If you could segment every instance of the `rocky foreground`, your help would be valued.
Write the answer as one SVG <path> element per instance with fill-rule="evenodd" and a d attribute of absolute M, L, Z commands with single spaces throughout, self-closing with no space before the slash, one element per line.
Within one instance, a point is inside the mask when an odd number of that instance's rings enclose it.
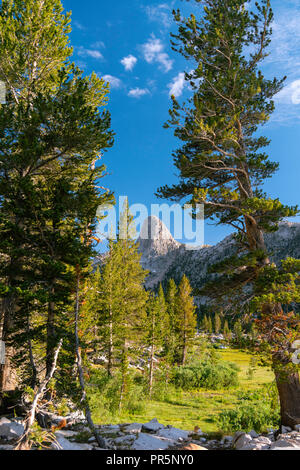
<path fill-rule="evenodd" d="M 195 451 L 208 450 L 300 450 L 300 424 L 296 426 L 294 430 L 284 427 L 279 431 L 270 430 L 268 434 L 259 435 L 254 431 L 247 433 L 241 431 L 232 436 L 226 436 L 219 440 L 213 440 L 197 428 L 192 432 L 179 429 L 161 424 L 155 419 L 145 424 L 139 423 L 97 426 L 98 433 L 105 439 L 107 450 L 191 450 Z M 89 451 L 98 450 L 105 450 L 99 448 L 94 437 L 85 423 L 84 417 L 81 413 L 77 412 L 65 418 L 52 415 L 52 426 L 60 427 L 63 421 L 64 429 L 54 431 L 55 438 L 48 450 L 72 450 L 76 451 L 83 450 Z M 24 431 L 24 424 L 21 418 L 10 418 L 2 417 L 0 421 L 0 450 L 13 450 L 18 440 Z"/>

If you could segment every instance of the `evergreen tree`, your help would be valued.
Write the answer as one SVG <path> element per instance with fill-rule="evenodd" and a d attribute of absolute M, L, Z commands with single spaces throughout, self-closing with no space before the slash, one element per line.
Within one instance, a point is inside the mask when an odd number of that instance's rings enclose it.
<path fill-rule="evenodd" d="M 186 361 L 188 348 L 194 340 L 196 332 L 197 321 L 195 313 L 196 307 L 194 304 L 194 299 L 192 295 L 192 289 L 189 282 L 188 278 L 184 275 L 179 285 L 177 297 L 177 323 L 179 356 L 179 364 L 184 365 Z"/>
<path fill-rule="evenodd" d="M 298 207 L 287 207 L 278 200 L 267 196 L 262 189 L 262 183 L 277 170 L 278 164 L 270 161 L 263 149 L 269 144 L 268 139 L 257 134 L 259 126 L 267 122 L 274 109 L 273 97 L 283 88 L 284 79 L 266 79 L 258 67 L 266 57 L 271 39 L 273 14 L 269 0 L 260 0 L 250 9 L 247 0 L 194 0 L 201 10 L 197 19 L 193 14 L 186 19 L 179 11 L 173 13 L 179 28 L 178 34 L 173 36 L 172 46 L 186 58 L 196 61 L 196 68 L 185 76 L 194 92 L 189 105 L 180 106 L 174 97 L 169 124 L 175 127 L 175 135 L 183 141 L 183 147 L 174 152 L 174 162 L 180 174 L 180 184 L 169 187 L 165 186 L 159 190 L 159 196 L 176 200 L 189 197 L 192 204 L 204 204 L 207 217 L 219 224 L 228 224 L 237 231 L 236 239 L 239 253 L 214 268 L 221 276 L 203 290 L 206 296 L 210 293 L 216 300 L 222 296 L 225 301 L 235 303 L 241 308 L 255 298 L 250 307 L 260 318 L 258 325 L 264 350 L 268 349 L 275 374 L 281 403 L 281 417 L 283 425 L 294 426 L 300 419 L 300 392 L 299 367 L 291 362 L 292 347 L 300 320 L 291 312 L 285 316 L 282 306 L 299 300 L 299 261 L 290 259 L 278 267 L 272 264 L 264 240 L 264 233 L 276 231 L 281 219 L 298 214 Z"/>
<path fill-rule="evenodd" d="M 10 353 L 25 364 L 23 346 L 31 344 L 34 336 L 41 345 L 46 344 L 46 374 L 51 368 L 55 348 L 60 337 L 70 338 L 71 331 L 67 331 L 68 315 L 73 306 L 76 281 L 76 270 L 79 265 L 84 271 L 93 252 L 92 238 L 95 227 L 97 206 L 111 199 L 110 194 L 99 189 L 98 180 L 103 176 L 104 165 L 96 165 L 102 152 L 112 145 L 109 113 L 99 111 L 107 102 L 107 85 L 94 75 L 87 77 L 68 60 L 73 50 L 69 49 L 70 15 L 64 15 L 60 0 L 40 0 L 16 1 L 4 0 L 0 8 L 0 79 L 5 83 L 7 91 L 6 103 L 0 107 L 0 151 L 3 156 L 0 163 L 0 224 L 1 234 L 0 249 L 5 261 L 1 266 L 2 322 L 2 339 L 13 348 Z M 4 388 L 8 371 L 8 363 L 0 372 L 0 390 Z M 31 352 L 28 356 L 35 380 L 37 376 Z M 74 356 L 69 342 L 69 355 Z M 40 370 L 45 370 L 42 363 Z"/>
<path fill-rule="evenodd" d="M 236 342 L 239 346 L 242 344 L 243 336 L 243 330 L 242 325 L 240 320 L 239 320 L 234 323 L 233 330 L 235 336 L 235 340 Z"/>
<path fill-rule="evenodd" d="M 166 296 L 167 314 L 167 318 L 165 336 L 165 344 L 164 346 L 167 359 L 172 366 L 176 360 L 177 334 L 177 298 L 178 288 L 174 280 L 170 279 L 167 286 Z"/>
<path fill-rule="evenodd" d="M 162 347 L 164 343 L 165 338 L 166 318 L 166 305 L 164 293 L 161 285 L 160 284 L 158 295 L 150 294 L 147 305 L 147 325 L 146 329 L 147 333 L 147 344 L 150 348 L 149 379 L 149 396 L 151 397 L 152 393 L 154 376 L 155 355 Z"/>
<path fill-rule="evenodd" d="M 212 334 L 213 332 L 213 327 L 212 318 L 210 315 L 208 318 L 208 322 L 207 329 L 209 334 Z"/>
<path fill-rule="evenodd" d="M 231 332 L 229 326 L 227 318 L 224 323 L 223 332 L 223 334 L 226 340 L 229 341 L 231 338 Z"/>
<path fill-rule="evenodd" d="M 215 314 L 214 323 L 214 330 L 216 334 L 219 334 L 221 330 L 221 326 L 222 327 L 220 315 L 217 313 Z"/>

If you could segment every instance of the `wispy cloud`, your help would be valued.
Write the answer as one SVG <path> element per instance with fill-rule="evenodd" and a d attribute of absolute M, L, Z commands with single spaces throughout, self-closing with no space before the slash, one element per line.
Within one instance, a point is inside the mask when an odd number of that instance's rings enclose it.
<path fill-rule="evenodd" d="M 97 60 L 102 60 L 103 58 L 103 56 L 101 52 L 97 49 L 92 49 L 84 48 L 82 45 L 78 50 L 78 55 L 81 57 L 89 57 L 93 58 Z"/>
<path fill-rule="evenodd" d="M 104 42 L 99 40 L 92 44 L 92 48 L 95 49 L 99 49 L 103 48 L 104 49 L 106 47 Z"/>
<path fill-rule="evenodd" d="M 122 81 L 118 78 L 114 76 L 108 74 L 101 77 L 107 82 L 109 82 L 111 88 L 113 89 L 117 89 L 121 88 L 122 84 Z"/>
<path fill-rule="evenodd" d="M 300 9 L 300 0 L 285 2 L 274 0 L 275 18 L 272 26 L 273 32 L 272 41 L 269 48 L 270 56 L 266 59 L 263 71 L 269 76 L 276 76 L 280 78 L 287 74 L 287 79 L 285 88 L 275 96 L 276 111 L 272 117 L 270 122 L 283 124 L 295 121 L 299 121 L 300 87 L 299 71 L 300 67 Z"/>
<path fill-rule="evenodd" d="M 81 31 L 84 31 L 86 29 L 85 26 L 83 26 L 80 22 L 76 21 L 73 21 L 72 24 L 75 28 Z"/>
<path fill-rule="evenodd" d="M 164 50 L 165 47 L 161 40 L 152 35 L 150 39 L 146 43 L 142 45 L 142 50 L 145 60 L 150 64 L 154 63 L 158 63 L 161 70 L 168 73 L 172 69 L 173 65 L 173 60 L 169 56 Z"/>
<path fill-rule="evenodd" d="M 176 76 L 168 86 L 169 90 L 170 88 L 169 95 L 171 96 L 175 96 L 176 98 L 181 96 L 183 92 L 186 83 L 185 80 L 185 73 L 181 72 Z"/>
<path fill-rule="evenodd" d="M 139 88 L 134 88 L 129 91 L 128 96 L 134 98 L 141 98 L 141 97 L 146 95 L 150 93 L 148 89 L 147 88 L 143 89 Z"/>
<path fill-rule="evenodd" d="M 171 4 L 164 3 L 156 5 L 148 6 L 145 7 L 145 9 L 147 16 L 150 21 L 159 23 L 160 24 L 165 28 L 169 28 L 172 23 L 172 6 L 175 2 L 171 2 Z"/>
<path fill-rule="evenodd" d="M 138 61 L 136 57 L 132 55 L 129 55 L 125 57 L 121 60 L 121 63 L 124 67 L 126 71 L 132 71 L 135 66 L 137 62 Z"/>
<path fill-rule="evenodd" d="M 270 65 L 275 72 L 275 73 L 286 74 L 292 78 L 296 76 L 298 73 L 300 65 L 300 13 L 299 8 L 286 8 L 279 8 L 272 27 L 273 31 L 272 41 L 270 47 L 270 55 L 267 60 L 266 63 Z"/>

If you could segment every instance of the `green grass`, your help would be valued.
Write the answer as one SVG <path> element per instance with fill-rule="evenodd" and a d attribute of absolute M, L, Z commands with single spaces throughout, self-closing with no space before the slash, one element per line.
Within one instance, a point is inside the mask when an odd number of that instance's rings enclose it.
<path fill-rule="evenodd" d="M 211 433 L 219 431 L 214 420 L 218 414 L 226 409 L 234 407 L 238 403 L 237 396 L 239 390 L 251 390 L 256 389 L 264 384 L 273 382 L 273 374 L 271 370 L 265 367 L 257 366 L 252 380 L 249 380 L 247 373 L 251 357 L 249 353 L 240 350 L 229 349 L 218 351 L 223 360 L 233 362 L 238 365 L 240 369 L 239 376 L 240 385 L 238 389 L 213 391 L 205 390 L 189 392 L 178 391 L 168 402 L 153 401 L 146 403 L 145 411 L 141 414 L 136 414 L 132 415 L 124 413 L 115 417 L 111 424 L 134 422 L 146 422 L 156 417 L 163 425 L 170 425 L 187 430 L 193 430 L 196 425 L 205 433 Z M 99 418 L 95 412 L 94 416 L 95 422 L 99 422 Z M 102 420 L 102 424 L 109 424 L 103 422 Z"/>
<path fill-rule="evenodd" d="M 243 391 L 256 389 L 265 384 L 270 383 L 274 380 L 272 371 L 266 367 L 256 366 L 252 380 L 247 376 L 250 360 L 252 356 L 247 352 L 235 349 L 217 350 L 223 360 L 233 362 L 239 366 L 239 388 L 230 390 L 205 390 L 189 392 L 177 391 L 169 397 L 168 402 L 162 401 L 150 401 L 145 404 L 145 409 L 142 414 L 137 413 L 133 415 L 124 412 L 110 420 L 105 420 L 95 411 L 93 416 L 96 423 L 107 424 L 138 422 L 144 423 L 156 417 L 162 423 L 166 425 L 171 425 L 183 429 L 191 431 L 197 426 L 205 433 L 213 433 L 219 431 L 216 424 L 215 419 L 217 415 L 226 409 L 232 408 L 238 404 L 238 400 L 237 396 L 239 391 Z"/>

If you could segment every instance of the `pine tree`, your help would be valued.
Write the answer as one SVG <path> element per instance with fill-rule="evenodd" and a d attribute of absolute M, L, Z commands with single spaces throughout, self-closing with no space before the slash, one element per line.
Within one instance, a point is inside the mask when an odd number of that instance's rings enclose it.
<path fill-rule="evenodd" d="M 271 161 L 263 149 L 269 144 L 268 139 L 257 134 L 259 126 L 267 122 L 274 109 L 273 97 L 282 89 L 285 79 L 266 79 L 258 67 L 267 55 L 271 39 L 273 14 L 269 0 L 261 0 L 255 3 L 255 7 L 249 9 L 247 0 L 194 0 L 200 10 L 198 19 L 193 14 L 187 19 L 178 11 L 173 14 L 179 26 L 179 33 L 173 36 L 172 47 L 188 59 L 193 59 L 196 63 L 194 70 L 185 76 L 194 93 L 189 105 L 181 106 L 173 97 L 173 107 L 170 112 L 171 118 L 167 126 L 175 127 L 175 135 L 183 141 L 183 147 L 174 152 L 174 162 L 180 174 L 180 184 L 169 187 L 165 186 L 159 190 L 159 196 L 176 200 L 189 197 L 192 204 L 204 204 L 207 217 L 219 224 L 228 224 L 237 231 L 236 237 L 238 253 L 213 269 L 221 276 L 202 291 L 216 298 L 237 305 L 239 309 L 248 304 L 252 298 L 251 308 L 260 318 L 259 327 L 263 350 L 268 349 L 275 374 L 281 403 L 281 417 L 283 425 L 294 426 L 300 419 L 300 391 L 299 368 L 291 362 L 292 344 L 297 334 L 299 319 L 291 312 L 285 316 L 282 307 L 299 301 L 299 260 L 287 260 L 277 267 L 272 264 L 264 240 L 264 233 L 276 231 L 281 219 L 298 214 L 298 207 L 289 207 L 263 193 L 262 183 L 277 170 L 278 164 Z"/>
<path fill-rule="evenodd" d="M 234 323 L 233 330 L 235 337 L 235 339 L 238 345 L 241 345 L 243 338 L 243 330 L 242 325 L 240 320 L 238 320 Z"/>
<path fill-rule="evenodd" d="M 195 313 L 196 307 L 194 304 L 194 299 L 192 295 L 192 289 L 189 282 L 188 278 L 184 275 L 179 285 L 177 297 L 177 314 L 178 316 L 177 321 L 178 335 L 179 357 L 179 364 L 184 365 L 186 361 L 188 348 L 194 340 L 196 332 L 197 321 Z"/>
<path fill-rule="evenodd" d="M 208 333 L 211 334 L 213 333 L 213 327 L 212 318 L 210 315 L 208 318 L 208 326 L 207 324 Z"/>
<path fill-rule="evenodd" d="M 202 323 L 201 325 L 203 330 L 206 332 L 208 332 L 208 318 L 206 314 L 205 314 L 203 318 Z"/>
<path fill-rule="evenodd" d="M 165 350 L 167 360 L 172 366 L 176 360 L 177 330 L 177 298 L 178 288 L 174 280 L 170 279 L 167 286 L 166 294 L 167 316 L 167 323 L 166 327 L 164 348 Z"/>
<path fill-rule="evenodd" d="M 99 111 L 106 103 L 108 90 L 103 81 L 94 76 L 87 77 L 68 60 L 73 50 L 69 49 L 70 15 L 64 15 L 60 0 L 28 0 L 25 7 L 23 1 L 3 0 L 0 9 L 1 44 L 0 49 L 0 79 L 5 83 L 7 91 L 6 103 L 0 107 L 0 152 L 7 157 L 0 162 L 0 228 L 5 237 L 1 237 L 0 249 L 5 261 L 1 266 L 2 318 L 2 338 L 13 348 L 10 352 L 16 357 L 19 350 L 24 364 L 23 344 L 32 345 L 32 337 L 46 344 L 46 374 L 50 370 L 56 345 L 60 337 L 67 336 L 68 313 L 73 306 L 77 265 L 84 271 L 93 252 L 92 238 L 96 222 L 96 213 L 98 205 L 111 199 L 111 195 L 98 189 L 97 182 L 104 174 L 104 165 L 96 165 L 101 152 L 112 145 L 109 113 Z M 0 370 L 0 389 L 5 388 L 7 366 Z M 33 372 L 36 377 L 30 354 L 30 360 Z"/>
<path fill-rule="evenodd" d="M 164 293 L 161 285 L 160 284 L 158 295 L 150 294 L 147 305 L 147 324 L 146 328 L 147 334 L 147 344 L 150 348 L 149 379 L 149 396 L 151 397 L 152 393 L 154 377 L 155 355 L 157 351 L 162 348 L 165 339 L 166 319 L 166 305 Z"/>
<path fill-rule="evenodd" d="M 217 312 L 215 315 L 214 322 L 214 330 L 216 334 L 219 334 L 221 330 L 222 325 L 221 322 L 220 316 Z"/>
<path fill-rule="evenodd" d="M 117 241 L 113 244 L 109 256 L 113 266 L 113 270 L 117 275 L 112 284 L 112 291 L 115 299 L 112 305 L 114 310 L 109 318 L 111 332 L 111 321 L 115 345 L 113 348 L 115 357 L 120 360 L 121 377 L 121 385 L 119 406 L 121 407 L 127 391 L 129 358 L 133 359 L 140 350 L 144 337 L 144 328 L 146 313 L 146 308 L 147 294 L 144 288 L 144 282 L 148 272 L 142 268 L 140 262 L 141 255 L 138 251 L 138 246 L 134 238 L 135 234 L 133 219 L 129 211 L 128 202 L 126 199 L 120 219 Z"/>
<path fill-rule="evenodd" d="M 223 332 L 223 334 L 226 340 L 229 341 L 231 338 L 231 332 L 229 326 L 227 318 L 224 323 Z"/>

